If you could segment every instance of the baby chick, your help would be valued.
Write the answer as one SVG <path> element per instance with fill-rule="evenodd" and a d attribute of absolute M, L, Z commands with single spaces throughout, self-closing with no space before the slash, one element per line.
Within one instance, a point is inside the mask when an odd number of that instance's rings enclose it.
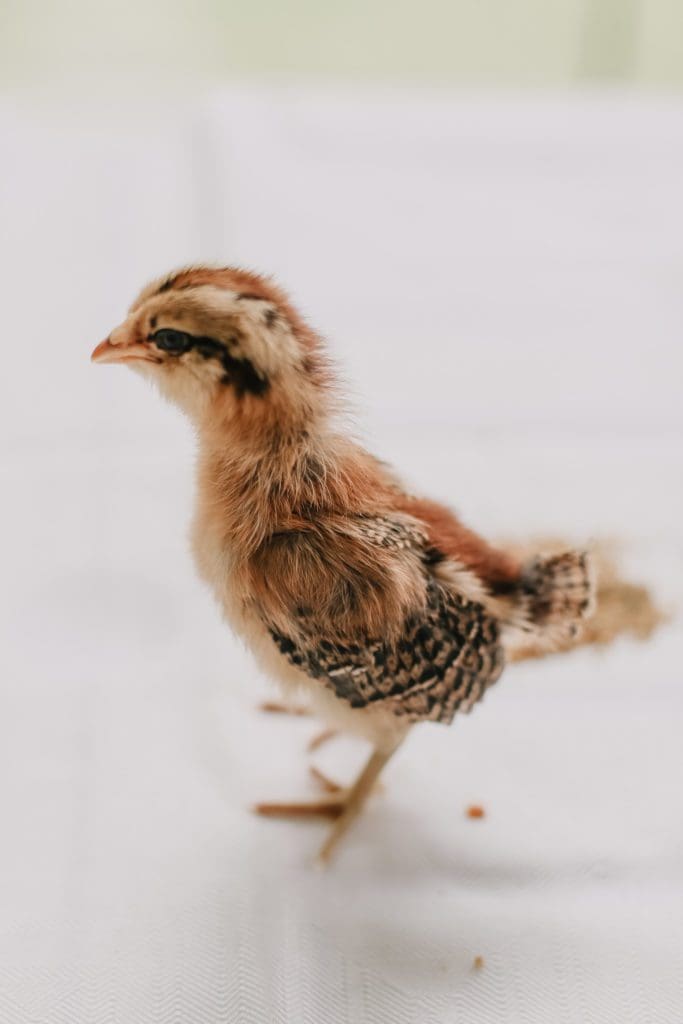
<path fill-rule="evenodd" d="M 499 677 L 509 651 L 522 635 L 551 649 L 574 637 L 593 607 L 593 586 L 586 553 L 574 551 L 522 561 L 489 545 L 440 504 L 410 494 L 390 469 L 356 444 L 338 425 L 339 393 L 321 340 L 270 279 L 239 269 L 196 267 L 179 270 L 143 289 L 124 320 L 91 354 L 96 363 L 126 363 L 152 381 L 191 418 L 199 439 L 196 512 L 191 533 L 198 572 L 207 581 L 232 628 L 244 638 L 265 671 L 289 693 L 305 691 L 315 712 L 332 725 L 369 738 L 374 752 L 352 788 L 326 798 L 339 813 L 318 856 L 325 862 L 364 804 L 385 765 L 415 722 L 450 723 L 457 711 L 469 711 Z M 319 803 L 286 805 L 293 813 L 320 812 Z"/>

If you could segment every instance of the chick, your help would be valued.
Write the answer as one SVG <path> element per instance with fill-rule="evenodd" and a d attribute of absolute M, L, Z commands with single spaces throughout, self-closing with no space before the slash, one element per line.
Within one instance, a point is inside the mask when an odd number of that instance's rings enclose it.
<path fill-rule="evenodd" d="M 127 364 L 150 379 L 191 418 L 199 440 L 196 508 L 191 539 L 198 571 L 211 588 L 228 622 L 287 694 L 305 692 L 314 711 L 330 725 L 369 738 L 374 752 L 349 791 L 328 794 L 324 804 L 338 813 L 318 857 L 326 862 L 366 801 L 386 763 L 416 722 L 450 723 L 457 711 L 469 711 L 503 672 L 507 652 L 524 637 L 551 650 L 574 637 L 593 606 L 593 586 L 587 554 L 575 551 L 522 560 L 489 545 L 440 504 L 411 495 L 388 467 L 354 443 L 339 425 L 340 398 L 322 342 L 271 280 L 240 269 L 190 267 L 156 281 L 141 291 L 124 321 L 92 353 L 93 362 Z M 291 813 L 320 813 L 322 803 L 285 805 Z"/>

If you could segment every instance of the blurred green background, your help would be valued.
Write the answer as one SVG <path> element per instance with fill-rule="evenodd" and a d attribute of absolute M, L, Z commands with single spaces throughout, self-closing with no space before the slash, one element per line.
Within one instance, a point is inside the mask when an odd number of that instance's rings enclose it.
<path fill-rule="evenodd" d="M 0 80 L 5 87 L 119 79 L 198 82 L 238 75 L 325 75 L 337 78 L 373 78 L 482 85 L 558 86 L 607 81 L 669 87 L 683 83 L 683 0 L 347 0 L 194 0 L 119 0 L 115 3 L 86 0 L 2 0 L 0 7 Z"/>

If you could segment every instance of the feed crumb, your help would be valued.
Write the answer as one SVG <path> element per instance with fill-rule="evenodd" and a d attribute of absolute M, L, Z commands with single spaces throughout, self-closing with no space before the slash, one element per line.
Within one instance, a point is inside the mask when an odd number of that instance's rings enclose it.
<path fill-rule="evenodd" d="M 468 817 L 474 819 L 479 819 L 484 818 L 485 814 L 484 808 L 479 805 L 469 805 L 466 812 Z"/>
<path fill-rule="evenodd" d="M 481 970 L 484 966 L 484 959 L 482 955 L 476 955 L 473 961 L 473 966 L 475 970 Z"/>

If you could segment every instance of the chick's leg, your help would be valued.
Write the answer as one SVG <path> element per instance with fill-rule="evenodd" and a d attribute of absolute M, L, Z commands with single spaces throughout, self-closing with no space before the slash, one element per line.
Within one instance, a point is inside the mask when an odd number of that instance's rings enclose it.
<path fill-rule="evenodd" d="M 270 817 L 302 818 L 311 817 L 329 817 L 335 820 L 330 832 L 317 857 L 318 863 L 322 865 L 328 863 L 341 839 L 360 813 L 378 780 L 380 773 L 399 745 L 400 741 L 392 745 L 375 749 L 354 784 L 349 788 L 340 787 L 315 770 L 313 774 L 327 792 L 315 801 L 284 803 L 259 803 L 253 808 L 258 814 Z"/>
<path fill-rule="evenodd" d="M 326 839 L 317 856 L 317 862 L 321 865 L 325 865 L 329 862 L 341 839 L 358 816 L 363 808 L 383 769 L 399 745 L 400 741 L 391 746 L 375 749 L 356 781 L 348 792 L 341 812 L 334 822 Z"/>
<path fill-rule="evenodd" d="M 294 716 L 303 716 L 307 717 L 311 714 L 310 710 L 304 705 L 276 700 L 267 700 L 261 702 L 258 706 L 258 710 L 270 714 L 284 714 Z"/>
<path fill-rule="evenodd" d="M 334 738 L 339 734 L 339 730 L 332 728 L 326 728 L 314 735 L 310 741 L 307 748 L 309 752 L 313 752 L 330 740 Z"/>
<path fill-rule="evenodd" d="M 349 788 L 345 787 L 333 780 L 314 765 L 309 765 L 309 771 L 313 779 L 321 788 L 326 795 L 315 800 L 303 802 L 290 802 L 260 803 L 255 805 L 253 810 L 263 816 L 288 818 L 317 817 L 337 818 L 342 812 L 348 798 Z"/>
<path fill-rule="evenodd" d="M 311 711 L 307 706 L 300 704 L 271 700 L 261 702 L 258 706 L 258 710 L 271 714 L 278 714 L 294 716 L 303 716 L 307 717 L 311 716 Z M 317 749 L 331 739 L 338 735 L 339 730 L 332 728 L 326 728 L 319 732 L 309 741 L 307 749 L 311 752 Z"/>
<path fill-rule="evenodd" d="M 342 787 L 323 785 L 325 793 L 316 800 L 283 802 L 262 802 L 253 806 L 253 811 L 261 816 L 296 819 L 319 817 L 335 818 L 341 815 L 346 802 L 348 791 Z"/>
<path fill-rule="evenodd" d="M 311 776 L 323 791 L 324 795 L 315 800 L 284 802 L 264 802 L 254 805 L 253 809 L 255 813 L 266 817 L 297 818 L 325 817 L 333 819 L 339 816 L 343 811 L 349 792 L 348 788 L 341 785 L 331 779 L 315 766 L 311 765 L 309 769 Z"/>

